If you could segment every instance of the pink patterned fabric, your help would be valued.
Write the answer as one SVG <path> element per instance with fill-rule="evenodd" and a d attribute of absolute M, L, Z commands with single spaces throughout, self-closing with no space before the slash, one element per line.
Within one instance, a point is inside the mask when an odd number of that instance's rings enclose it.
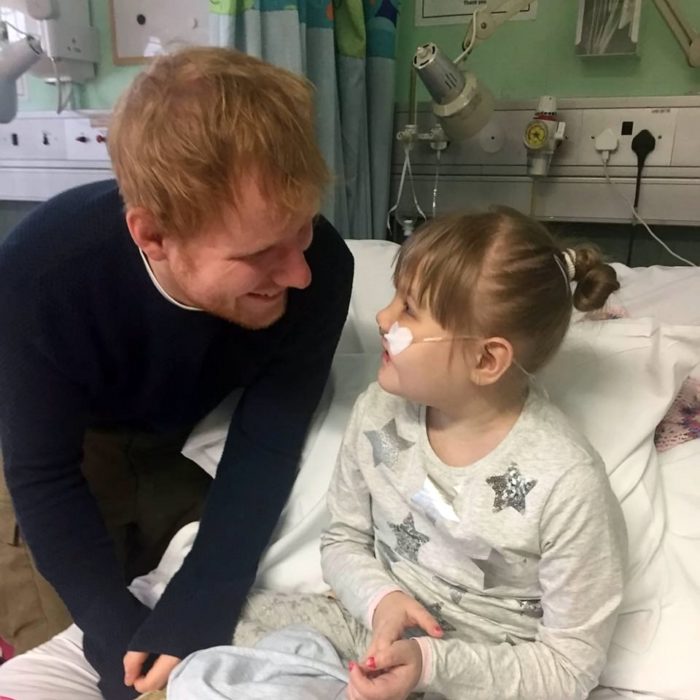
<path fill-rule="evenodd" d="M 655 431 L 655 444 L 658 451 L 662 452 L 684 443 L 700 437 L 700 379 L 688 378 L 682 386 L 670 409 Z M 584 316 L 586 320 L 602 321 L 628 317 L 629 313 L 624 307 L 607 305 L 602 309 L 589 312 Z"/>
<path fill-rule="evenodd" d="M 688 378 L 683 384 L 679 393 L 667 414 L 657 428 L 655 435 L 655 443 L 658 451 L 662 452 L 694 439 L 700 438 L 700 379 Z"/>
<path fill-rule="evenodd" d="M 622 318 L 627 318 L 629 315 L 625 308 L 618 306 L 607 305 L 603 308 L 588 312 L 584 315 L 586 320 L 592 320 L 596 321 L 611 320 Z"/>

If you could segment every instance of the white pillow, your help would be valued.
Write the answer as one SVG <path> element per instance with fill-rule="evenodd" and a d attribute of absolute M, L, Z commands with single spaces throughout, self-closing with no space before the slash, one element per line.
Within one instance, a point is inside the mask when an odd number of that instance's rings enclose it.
<path fill-rule="evenodd" d="M 629 574 L 622 611 L 614 642 L 624 648 L 641 651 L 651 643 L 658 624 L 661 605 L 660 591 L 664 589 L 666 578 L 665 566 L 658 554 L 665 527 L 665 512 L 654 438 L 655 428 L 667 411 L 683 382 L 700 360 L 700 326 L 667 326 L 650 319 L 620 319 L 600 322 L 586 321 L 572 326 L 559 353 L 541 373 L 540 377 L 551 398 L 583 433 L 604 459 L 613 490 L 620 501 L 628 528 L 629 548 Z M 605 684 L 616 685 L 608 676 Z"/>
<path fill-rule="evenodd" d="M 380 354 L 381 347 L 376 320 L 376 313 L 390 302 L 394 293 L 392 278 L 393 265 L 399 246 L 392 242 L 381 240 L 346 240 L 347 245 L 354 257 L 355 265 L 352 296 L 347 320 L 335 354 L 341 354 L 367 352 Z"/>
<path fill-rule="evenodd" d="M 611 296 L 611 304 L 623 307 L 630 317 L 652 317 L 669 324 L 700 325 L 700 306 L 697 302 L 700 297 L 700 274 L 697 268 L 683 266 L 669 267 L 659 266 L 630 268 L 615 262 L 614 266 L 622 287 Z"/>
<path fill-rule="evenodd" d="M 678 446 L 659 455 L 659 464 L 668 511 L 668 527 L 658 556 L 667 578 L 665 587 L 657 592 L 662 613 L 651 643 L 641 650 L 631 650 L 612 643 L 603 679 L 608 684 L 621 688 L 643 692 L 651 697 L 673 698 L 677 700 L 696 700 L 700 695 L 700 665 L 697 657 L 700 646 L 700 539 L 700 480 L 697 475 L 700 468 L 700 438 Z"/>
<path fill-rule="evenodd" d="M 550 396 L 587 437 L 605 461 L 615 493 L 621 501 L 629 532 L 631 575 L 613 648 L 637 656 L 652 645 L 658 624 L 663 591 L 668 582 L 660 544 L 665 521 L 653 435 L 684 379 L 699 361 L 700 327 L 663 326 L 651 319 L 624 319 L 600 322 L 588 321 L 573 325 L 558 356 L 539 375 Z M 308 440 L 303 465 L 283 517 L 261 566 L 259 584 L 284 590 L 317 591 L 324 589 L 318 559 L 318 536 L 326 521 L 320 493 L 326 489 L 352 400 L 373 379 L 380 346 L 374 315 L 393 295 L 391 272 L 397 245 L 383 241 L 347 241 L 355 259 L 355 283 L 348 321 L 334 363 L 332 389 L 327 390 Z M 199 464 L 213 468 L 224 445 L 231 406 L 203 433 L 196 428 L 184 451 Z M 611 664 L 604 674 L 606 684 L 617 685 L 624 664 Z M 332 420 L 326 420 L 339 398 L 335 393 L 342 384 L 346 389 Z M 319 439 L 328 445 L 309 462 Z M 344 357 L 344 353 L 359 351 L 369 354 Z M 305 480 L 304 474 L 315 474 L 315 479 Z"/>

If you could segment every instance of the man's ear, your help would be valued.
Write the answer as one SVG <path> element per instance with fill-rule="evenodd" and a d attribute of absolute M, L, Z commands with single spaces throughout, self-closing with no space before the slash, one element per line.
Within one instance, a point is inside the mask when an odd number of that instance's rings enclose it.
<path fill-rule="evenodd" d="M 482 347 L 476 364 L 472 371 L 472 380 L 476 385 L 484 386 L 493 384 L 499 380 L 507 371 L 513 363 L 514 355 L 512 346 L 508 340 L 499 337 L 487 338 Z"/>
<path fill-rule="evenodd" d="M 126 222 L 132 238 L 136 244 L 146 255 L 150 260 L 157 261 L 164 260 L 167 256 L 164 247 L 164 237 L 162 231 L 149 211 L 141 207 L 135 207 L 127 210 L 126 215 Z"/>

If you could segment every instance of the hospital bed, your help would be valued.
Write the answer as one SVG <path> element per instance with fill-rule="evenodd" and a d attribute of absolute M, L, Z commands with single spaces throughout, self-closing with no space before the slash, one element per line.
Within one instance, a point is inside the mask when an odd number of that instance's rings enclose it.
<path fill-rule="evenodd" d="M 699 700 L 700 688 L 700 438 L 700 272 L 687 268 L 617 268 L 622 285 L 599 319 L 576 314 L 560 353 L 535 379 L 587 437 L 605 460 L 612 487 L 621 503 L 629 535 L 629 573 L 621 613 L 600 684 L 589 699 Z M 376 376 L 380 351 L 375 312 L 392 297 L 391 270 L 397 246 L 383 241 L 349 241 L 356 263 L 351 307 L 326 388 L 311 425 L 295 485 L 259 567 L 256 586 L 290 592 L 325 592 L 320 568 L 319 537 L 327 522 L 324 498 L 354 400 Z M 49 697 L 40 692 L 41 700 L 92 700 L 97 697 L 93 672 L 80 652 L 81 635 L 74 625 L 43 647 L 27 653 L 28 666 L 12 681 L 27 690 L 25 700 L 40 700 L 31 687 L 45 687 L 46 678 L 51 678 L 57 690 Z M 210 474 L 214 474 L 223 449 L 230 416 L 239 396 L 233 394 L 196 427 L 182 451 Z M 131 591 L 146 604 L 153 607 L 188 552 L 198 529 L 195 522 L 176 533 L 156 570 L 131 582 Z M 35 662 L 42 662 L 42 679 L 27 677 Z"/>
<path fill-rule="evenodd" d="M 615 494 L 621 501 L 629 533 L 630 572 L 623 607 L 601 683 L 606 687 L 593 692 L 594 700 L 630 697 L 699 700 L 700 688 L 700 454 L 700 272 L 690 268 L 631 268 L 615 265 L 622 285 L 598 319 L 576 313 L 562 351 L 537 379 L 552 400 L 564 410 L 604 458 Z M 257 586 L 287 591 L 319 592 L 327 590 L 321 575 L 318 550 L 320 533 L 326 523 L 325 493 L 354 399 L 375 378 L 380 346 L 374 314 L 392 296 L 391 269 L 397 246 L 383 241 L 348 241 L 356 261 L 355 283 L 348 320 L 339 345 L 329 381 L 307 439 L 299 475 L 270 545 L 260 564 Z M 222 452 L 229 416 L 237 401 L 234 394 L 196 428 L 182 451 L 212 475 Z M 191 546 L 198 526 L 193 522 L 176 535 L 157 569 L 132 583 L 132 591 L 147 604 L 154 604 Z"/>

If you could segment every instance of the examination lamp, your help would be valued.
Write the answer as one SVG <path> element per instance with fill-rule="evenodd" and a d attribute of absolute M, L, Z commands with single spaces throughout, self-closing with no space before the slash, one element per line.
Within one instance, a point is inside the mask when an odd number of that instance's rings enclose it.
<path fill-rule="evenodd" d="M 450 139 L 460 141 L 475 135 L 489 120 L 496 104 L 492 94 L 478 79 L 472 72 L 462 73 L 455 64 L 447 58 L 433 42 L 418 47 L 413 60 L 413 67 L 433 99 L 433 112 L 438 118 L 445 132 Z"/>
<path fill-rule="evenodd" d="M 13 120 L 17 111 L 17 93 L 16 82 L 18 78 L 40 59 L 43 53 L 39 42 L 35 37 L 29 36 L 11 43 L 7 40 L 6 35 L 0 26 L 0 35 L 4 37 L 0 41 L 0 123 L 7 123 Z"/>
<path fill-rule="evenodd" d="M 99 60 L 99 36 L 97 31 L 90 23 L 90 8 L 88 0 L 16 0 L 11 5 L 20 7 L 17 11 L 26 16 L 34 23 L 32 33 L 18 28 L 5 21 L 0 21 L 0 123 L 10 122 L 17 114 L 17 96 L 16 81 L 25 72 L 38 63 L 33 70 L 34 74 L 57 86 L 57 113 L 61 112 L 64 106 L 62 98 L 62 86 L 67 83 L 81 83 L 95 76 L 95 67 Z M 21 39 L 9 42 L 8 26 L 21 35 Z"/>
<path fill-rule="evenodd" d="M 530 4 L 531 0 L 487 0 L 486 4 L 476 7 L 462 45 L 462 53 L 453 61 L 446 57 L 436 44 L 430 42 L 417 48 L 413 60 L 410 115 L 411 125 L 415 124 L 415 74 L 419 77 L 432 97 L 434 114 L 438 118 L 441 129 L 424 136 L 416 133 L 416 129 L 407 129 L 399 135 L 399 139 L 427 138 L 436 149 L 441 148 L 440 139 L 444 142 L 445 138 L 460 141 L 475 135 L 487 124 L 495 108 L 495 100 L 488 88 L 471 72 L 462 72 L 460 66 L 477 44 L 489 38 L 500 25 Z"/>

